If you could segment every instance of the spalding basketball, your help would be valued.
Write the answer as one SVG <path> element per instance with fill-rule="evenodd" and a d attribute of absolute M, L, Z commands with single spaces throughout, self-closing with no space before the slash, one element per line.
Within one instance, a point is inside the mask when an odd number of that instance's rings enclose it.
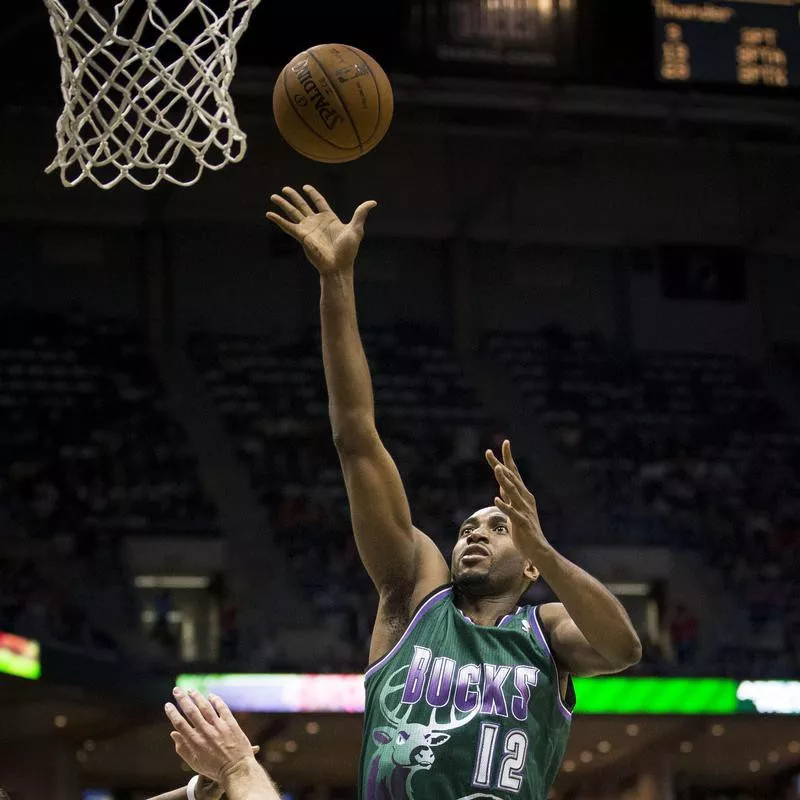
<path fill-rule="evenodd" d="M 275 86 L 273 96 L 273 110 L 278 129 L 284 138 L 296 151 L 313 160 L 329 163 L 341 163 L 355 160 L 373 149 L 384 137 L 390 125 L 393 114 L 393 93 L 388 77 L 374 59 L 357 48 L 338 44 L 326 44 L 313 47 L 297 55 L 282 71 Z"/>

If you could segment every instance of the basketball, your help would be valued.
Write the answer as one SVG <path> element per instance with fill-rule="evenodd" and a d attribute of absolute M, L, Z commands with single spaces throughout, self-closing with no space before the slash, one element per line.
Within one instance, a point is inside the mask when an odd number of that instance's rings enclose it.
<path fill-rule="evenodd" d="M 278 129 L 289 145 L 302 155 L 319 162 L 342 163 L 354 160 L 369 152 L 383 139 L 390 125 L 394 107 L 392 87 L 386 74 L 377 62 L 359 49 L 342 44 L 322 44 L 301 52 L 286 65 L 276 83 L 273 95 L 273 110 Z"/>

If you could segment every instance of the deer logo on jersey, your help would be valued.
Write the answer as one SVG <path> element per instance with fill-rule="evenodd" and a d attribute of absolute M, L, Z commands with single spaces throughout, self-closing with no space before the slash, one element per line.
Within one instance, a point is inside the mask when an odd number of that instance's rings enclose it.
<path fill-rule="evenodd" d="M 414 705 L 401 703 L 408 665 L 396 670 L 383 688 L 379 698 L 381 711 L 389 726 L 374 729 L 371 734 L 374 741 L 381 746 L 371 763 L 368 772 L 367 788 L 365 800 L 414 800 L 412 779 L 418 772 L 430 770 L 436 759 L 435 748 L 445 744 L 450 738 L 448 731 L 460 728 L 470 722 L 479 711 L 479 706 L 458 719 L 455 707 L 450 709 L 449 719 L 445 722 L 436 721 L 438 708 L 432 708 L 428 724 L 416 723 L 407 721 Z M 390 705 L 389 698 L 396 693 L 398 698 L 395 704 Z"/>

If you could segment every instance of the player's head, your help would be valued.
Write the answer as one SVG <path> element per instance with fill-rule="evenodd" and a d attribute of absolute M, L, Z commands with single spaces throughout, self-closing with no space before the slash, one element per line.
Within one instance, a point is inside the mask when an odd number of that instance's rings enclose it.
<path fill-rule="evenodd" d="M 459 535 L 452 554 L 451 565 L 452 580 L 456 587 L 472 595 L 495 595 L 508 593 L 520 596 L 540 575 L 531 561 L 524 558 L 514 543 L 511 533 L 511 522 L 508 516 L 496 507 L 492 506 L 475 512 L 460 526 Z"/>

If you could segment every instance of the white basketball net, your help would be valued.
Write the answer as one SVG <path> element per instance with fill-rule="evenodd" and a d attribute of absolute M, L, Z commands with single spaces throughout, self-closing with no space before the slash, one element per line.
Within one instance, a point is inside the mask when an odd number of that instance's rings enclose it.
<path fill-rule="evenodd" d="M 247 139 L 238 124 L 229 88 L 236 66 L 236 45 L 260 0 L 118 0 L 105 17 L 92 4 L 92 0 L 71 0 L 75 9 L 71 15 L 59 0 L 45 0 L 61 61 L 61 87 L 65 106 L 57 124 L 58 152 L 46 172 L 59 170 L 63 185 L 71 188 L 87 178 L 105 190 L 126 179 L 143 189 L 151 189 L 163 180 L 182 186 L 194 185 L 206 168 L 216 170 L 244 158 Z M 93 0 L 96 7 L 104 0 Z"/>

